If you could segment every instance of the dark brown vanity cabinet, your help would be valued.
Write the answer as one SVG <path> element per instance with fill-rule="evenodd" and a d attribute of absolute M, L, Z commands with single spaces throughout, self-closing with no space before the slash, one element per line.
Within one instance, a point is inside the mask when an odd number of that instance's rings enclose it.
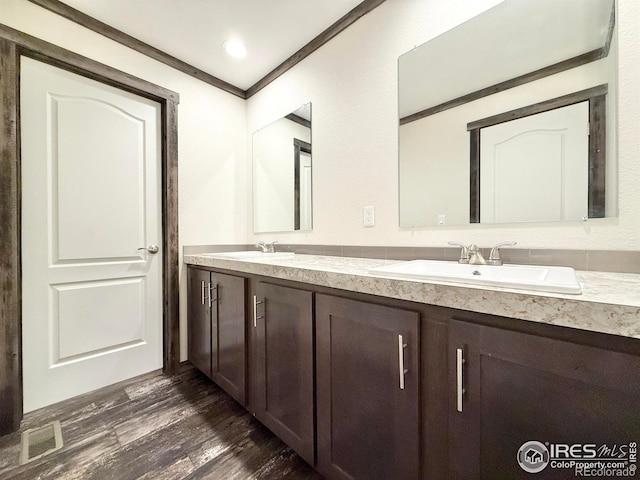
<path fill-rule="evenodd" d="M 520 447 L 527 442 L 536 441 L 546 445 L 575 445 L 574 454 L 588 457 L 593 453 L 582 449 L 584 444 L 609 447 L 628 454 L 630 442 L 640 442 L 640 357 L 633 354 L 568 341 L 453 320 L 449 327 L 449 479 L 529 479 L 536 476 L 523 470 L 516 460 Z M 557 469 L 547 465 L 539 477 L 546 479 L 575 478 L 573 469 Z"/>
<path fill-rule="evenodd" d="M 257 281 L 253 298 L 253 327 L 252 404 L 255 416 L 310 464 L 315 465 L 314 390 L 314 337 L 313 292 Z"/>
<path fill-rule="evenodd" d="M 318 470 L 330 479 L 395 480 L 414 480 L 419 478 L 419 334 L 420 313 L 332 296 L 317 294 L 316 299 L 317 364 L 317 392 Z"/>
<path fill-rule="evenodd" d="M 245 339 L 246 311 L 246 278 L 213 272 L 190 267 L 188 271 L 188 326 L 189 360 L 193 364 L 239 402 L 246 405 L 246 343 Z"/>
<path fill-rule="evenodd" d="M 206 375 L 212 379 L 212 335 L 211 306 L 209 300 L 209 296 L 210 272 L 190 267 L 188 269 L 188 358 L 190 362 Z"/>
<path fill-rule="evenodd" d="M 583 445 L 603 446 L 619 454 L 630 453 L 630 443 L 640 441 L 640 340 L 353 293 L 250 275 L 243 277 L 189 266 L 189 360 L 252 411 L 257 418 L 329 480 L 532 479 L 535 475 L 522 469 L 517 459 L 523 445 L 533 441 L 552 449 L 556 445 L 579 452 Z M 538 477 L 548 479 L 575 478 L 574 471 L 547 466 Z"/>

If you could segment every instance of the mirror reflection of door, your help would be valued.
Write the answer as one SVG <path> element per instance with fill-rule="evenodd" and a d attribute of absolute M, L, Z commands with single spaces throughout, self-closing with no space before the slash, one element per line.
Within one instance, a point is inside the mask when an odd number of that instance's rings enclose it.
<path fill-rule="evenodd" d="M 309 103 L 253 133 L 253 215 L 254 233 L 305 231 L 312 230 L 311 147 L 311 104 Z"/>
<path fill-rule="evenodd" d="M 589 101 L 480 129 L 480 167 L 482 174 L 480 178 L 480 218 L 482 223 L 523 222 L 573 220 L 587 217 L 588 195 L 588 164 L 583 160 L 589 156 Z"/>
<path fill-rule="evenodd" d="M 294 139 L 294 230 L 311 230 L 312 208 L 311 169 L 311 144 L 298 139 Z"/>
<path fill-rule="evenodd" d="M 303 152 L 301 155 L 301 200 L 300 209 L 301 213 L 300 230 L 308 231 L 312 229 L 312 175 L 311 154 Z"/>

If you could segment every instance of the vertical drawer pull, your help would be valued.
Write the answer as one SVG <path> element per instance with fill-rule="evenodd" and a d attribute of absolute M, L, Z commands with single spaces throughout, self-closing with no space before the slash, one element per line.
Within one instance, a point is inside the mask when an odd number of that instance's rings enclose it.
<path fill-rule="evenodd" d="M 201 281 L 201 304 L 204 305 L 205 305 L 205 281 Z"/>
<path fill-rule="evenodd" d="M 257 311 L 258 305 L 263 303 L 263 301 L 258 301 L 257 299 L 257 295 L 253 295 L 253 304 L 254 302 L 253 309 L 253 324 L 254 328 L 257 328 L 257 319 L 259 318 L 263 318 L 262 316 L 258 318 Z"/>
<path fill-rule="evenodd" d="M 398 355 L 399 377 L 399 388 L 404 391 L 405 387 L 405 376 L 408 370 L 404 368 L 404 350 L 408 345 L 404 343 L 402 335 L 398 335 Z"/>
<path fill-rule="evenodd" d="M 456 352 L 456 365 L 457 387 L 457 412 L 463 412 L 463 395 L 464 391 L 463 384 L 463 365 L 465 361 L 463 354 L 463 349 L 458 348 Z"/>

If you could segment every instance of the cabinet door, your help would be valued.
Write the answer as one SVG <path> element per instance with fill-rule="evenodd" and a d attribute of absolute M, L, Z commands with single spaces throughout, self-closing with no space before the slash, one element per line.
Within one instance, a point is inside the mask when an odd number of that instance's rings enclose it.
<path fill-rule="evenodd" d="M 314 340 L 313 327 L 313 293 L 306 291 L 259 282 L 256 289 L 258 305 L 256 315 L 256 358 L 255 399 L 256 417 L 261 421 L 310 464 L 314 464 L 315 456 L 313 357 Z"/>
<path fill-rule="evenodd" d="M 520 448 L 527 442 L 539 442 L 535 450 L 543 455 L 528 458 L 537 468 L 544 467 L 540 478 L 549 479 L 575 478 L 576 474 L 572 468 L 553 468 L 551 459 L 572 460 L 577 455 L 593 457 L 591 452 L 582 450 L 583 445 L 605 446 L 612 451 L 598 450 L 598 457 L 608 458 L 612 453 L 628 457 L 630 442 L 638 442 L 640 436 L 640 357 L 568 342 L 463 322 L 452 321 L 450 326 L 449 349 L 450 412 L 449 417 L 450 478 L 463 479 L 531 479 L 533 474 L 525 472 L 518 462 L 526 452 Z M 548 449 L 549 458 L 545 460 L 541 445 Z M 573 454 L 566 453 L 564 445 L 573 446 Z M 458 371 L 462 371 L 462 384 L 458 386 Z M 458 393 L 462 391 L 462 404 L 458 405 Z"/>
<path fill-rule="evenodd" d="M 217 273 L 211 273 L 213 304 L 213 356 L 212 360 L 213 378 L 216 383 L 239 402 L 244 405 L 246 400 L 245 374 L 246 370 L 245 339 L 245 326 L 246 322 L 245 313 L 246 297 L 245 290 L 246 278 Z"/>
<path fill-rule="evenodd" d="M 419 327 L 420 313 L 324 295 L 316 295 L 317 348 L 318 470 L 331 479 L 394 480 L 411 480 L 419 477 Z"/>
<path fill-rule="evenodd" d="M 211 320 L 210 277 L 210 272 L 190 267 L 188 271 L 188 357 L 190 362 L 210 378 L 212 378 L 212 335 Z"/>

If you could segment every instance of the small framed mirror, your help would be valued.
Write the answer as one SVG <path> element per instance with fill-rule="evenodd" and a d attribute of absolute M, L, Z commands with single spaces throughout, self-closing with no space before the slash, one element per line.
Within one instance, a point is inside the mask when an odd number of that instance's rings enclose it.
<path fill-rule="evenodd" d="M 253 207 L 254 233 L 265 233 L 299 231 L 312 231 L 313 204 L 312 199 L 312 154 L 311 131 L 311 103 L 308 103 L 280 119 L 253 133 L 252 137 L 253 151 Z"/>

